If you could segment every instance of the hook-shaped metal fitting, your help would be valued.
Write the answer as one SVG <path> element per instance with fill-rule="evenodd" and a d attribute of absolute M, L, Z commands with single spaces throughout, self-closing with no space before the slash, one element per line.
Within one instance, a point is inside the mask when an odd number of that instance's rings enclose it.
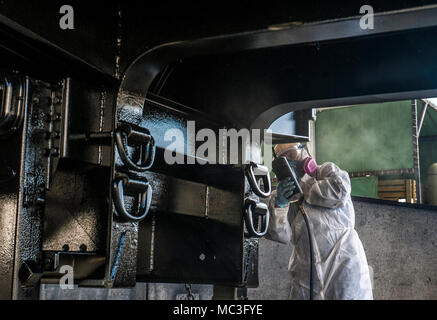
<path fill-rule="evenodd" d="M 6 135 L 14 131 L 23 123 L 25 108 L 28 92 L 28 86 L 29 82 L 28 78 L 24 78 L 17 76 L 4 76 L 0 78 L 0 135 Z"/>
<path fill-rule="evenodd" d="M 246 236 L 260 238 L 266 235 L 268 230 L 270 216 L 268 207 L 265 203 L 257 202 L 251 199 L 246 199 L 245 203 L 245 207 L 244 218 L 247 231 Z M 258 221 L 257 225 L 254 224 Z"/>
<path fill-rule="evenodd" d="M 152 198 L 152 188 L 147 180 L 132 179 L 125 175 L 115 178 L 112 184 L 112 195 L 116 213 L 119 217 L 129 221 L 137 222 L 143 220 L 147 215 L 149 211 Z M 125 194 L 135 196 L 135 204 L 131 210 L 132 213 L 127 210 L 125 204 Z"/>
<path fill-rule="evenodd" d="M 139 127 L 133 128 L 133 126 L 129 124 L 122 124 L 115 130 L 115 139 L 118 152 L 124 164 L 132 170 L 139 172 L 143 172 L 149 169 L 153 164 L 156 150 L 155 141 L 149 130 Z M 127 152 L 127 145 L 139 148 L 140 155 L 139 164 L 130 158 Z"/>
<path fill-rule="evenodd" d="M 250 186 L 253 192 L 258 196 L 262 198 L 266 198 L 270 196 L 271 192 L 271 184 L 268 167 L 251 162 L 247 165 L 246 164 L 245 172 Z M 263 189 L 262 191 L 258 181 L 261 178 L 263 182 Z"/>

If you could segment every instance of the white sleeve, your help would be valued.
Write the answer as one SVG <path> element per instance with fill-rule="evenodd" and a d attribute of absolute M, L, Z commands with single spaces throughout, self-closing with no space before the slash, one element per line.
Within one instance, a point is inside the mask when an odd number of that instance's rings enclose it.
<path fill-rule="evenodd" d="M 350 181 L 348 173 L 342 170 L 335 164 L 328 162 L 320 166 L 317 170 L 316 177 L 308 177 L 302 181 L 301 185 L 304 192 L 304 197 L 307 203 L 328 208 L 337 208 L 344 205 L 350 195 L 351 190 Z"/>
<path fill-rule="evenodd" d="M 269 220 L 268 232 L 266 236 L 266 239 L 286 244 L 290 242 L 291 238 L 291 228 L 289 223 L 288 218 L 289 205 L 283 208 L 275 208 L 276 191 L 273 191 L 270 198 L 269 202 L 270 222 Z"/>

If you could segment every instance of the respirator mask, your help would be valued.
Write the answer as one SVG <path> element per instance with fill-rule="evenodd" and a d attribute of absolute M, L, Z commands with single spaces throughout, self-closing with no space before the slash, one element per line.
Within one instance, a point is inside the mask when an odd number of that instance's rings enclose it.
<path fill-rule="evenodd" d="M 302 178 L 305 174 L 312 175 L 314 174 L 317 169 L 317 164 L 315 160 L 311 157 L 309 151 L 305 149 L 309 156 L 302 160 L 293 160 L 287 159 L 289 164 L 293 169 L 296 173 L 299 178 Z M 298 150 L 300 151 L 300 158 L 302 158 L 303 146 L 301 145 Z"/>

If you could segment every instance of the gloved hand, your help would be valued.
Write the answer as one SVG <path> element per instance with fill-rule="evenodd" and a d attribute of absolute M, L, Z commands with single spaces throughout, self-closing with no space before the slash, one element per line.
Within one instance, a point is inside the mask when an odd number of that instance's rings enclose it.
<path fill-rule="evenodd" d="M 286 179 L 280 180 L 278 184 L 276 197 L 275 202 L 276 205 L 282 208 L 286 206 L 288 202 L 288 200 L 293 194 L 296 187 L 294 182 L 291 177 L 287 177 Z"/>

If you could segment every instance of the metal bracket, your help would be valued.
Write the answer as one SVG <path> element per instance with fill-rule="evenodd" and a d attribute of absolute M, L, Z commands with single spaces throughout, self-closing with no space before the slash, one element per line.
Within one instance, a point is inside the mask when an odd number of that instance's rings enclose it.
<path fill-rule="evenodd" d="M 71 100 L 70 93 L 71 82 L 70 78 L 66 78 L 57 85 L 51 88 L 51 93 L 49 109 L 46 135 L 47 145 L 46 153 L 47 161 L 47 174 L 46 189 L 50 189 L 54 175 L 57 169 L 59 158 L 63 158 L 68 156 L 69 125 L 70 111 L 70 104 Z"/>
<path fill-rule="evenodd" d="M 265 236 L 268 230 L 269 222 L 269 211 L 267 205 L 264 203 L 257 202 L 251 199 L 245 199 L 245 212 L 244 217 L 246 225 L 247 232 L 246 237 L 253 237 L 260 238 Z M 258 224 L 258 226 L 255 226 L 255 221 L 258 221 L 261 216 L 261 223 Z M 256 230 L 260 228 L 260 231 Z"/>
<path fill-rule="evenodd" d="M 271 185 L 268 167 L 252 162 L 245 167 L 245 173 L 252 191 L 258 196 L 262 198 L 268 198 L 271 193 Z M 261 188 L 257 181 L 262 178 L 264 191 Z M 260 174 L 254 174 L 256 170 Z"/>
<path fill-rule="evenodd" d="M 33 260 L 25 260 L 27 261 L 23 261 L 19 270 L 19 277 L 20 281 L 24 286 L 31 287 L 38 285 L 41 279 L 43 274 L 41 269 L 39 265 Z"/>
<path fill-rule="evenodd" d="M 123 124 L 117 128 L 115 132 L 115 139 L 118 152 L 124 164 L 131 169 L 138 172 L 143 172 L 149 169 L 153 165 L 156 148 L 154 138 L 147 129 L 141 128 L 137 128 L 133 129 L 132 125 L 127 124 Z M 136 162 L 140 161 L 140 165 L 129 157 L 127 150 L 127 144 L 133 145 L 139 149 L 140 158 Z"/>
<path fill-rule="evenodd" d="M 147 180 L 141 180 L 129 178 L 126 174 L 118 177 L 114 180 L 112 185 L 113 199 L 116 212 L 118 216 L 127 220 L 136 222 L 144 219 L 147 215 L 149 211 L 152 197 L 152 188 Z M 124 200 L 125 196 L 125 191 L 134 195 L 136 199 L 134 209 L 136 211 L 135 215 L 131 213 L 126 209 Z"/>

